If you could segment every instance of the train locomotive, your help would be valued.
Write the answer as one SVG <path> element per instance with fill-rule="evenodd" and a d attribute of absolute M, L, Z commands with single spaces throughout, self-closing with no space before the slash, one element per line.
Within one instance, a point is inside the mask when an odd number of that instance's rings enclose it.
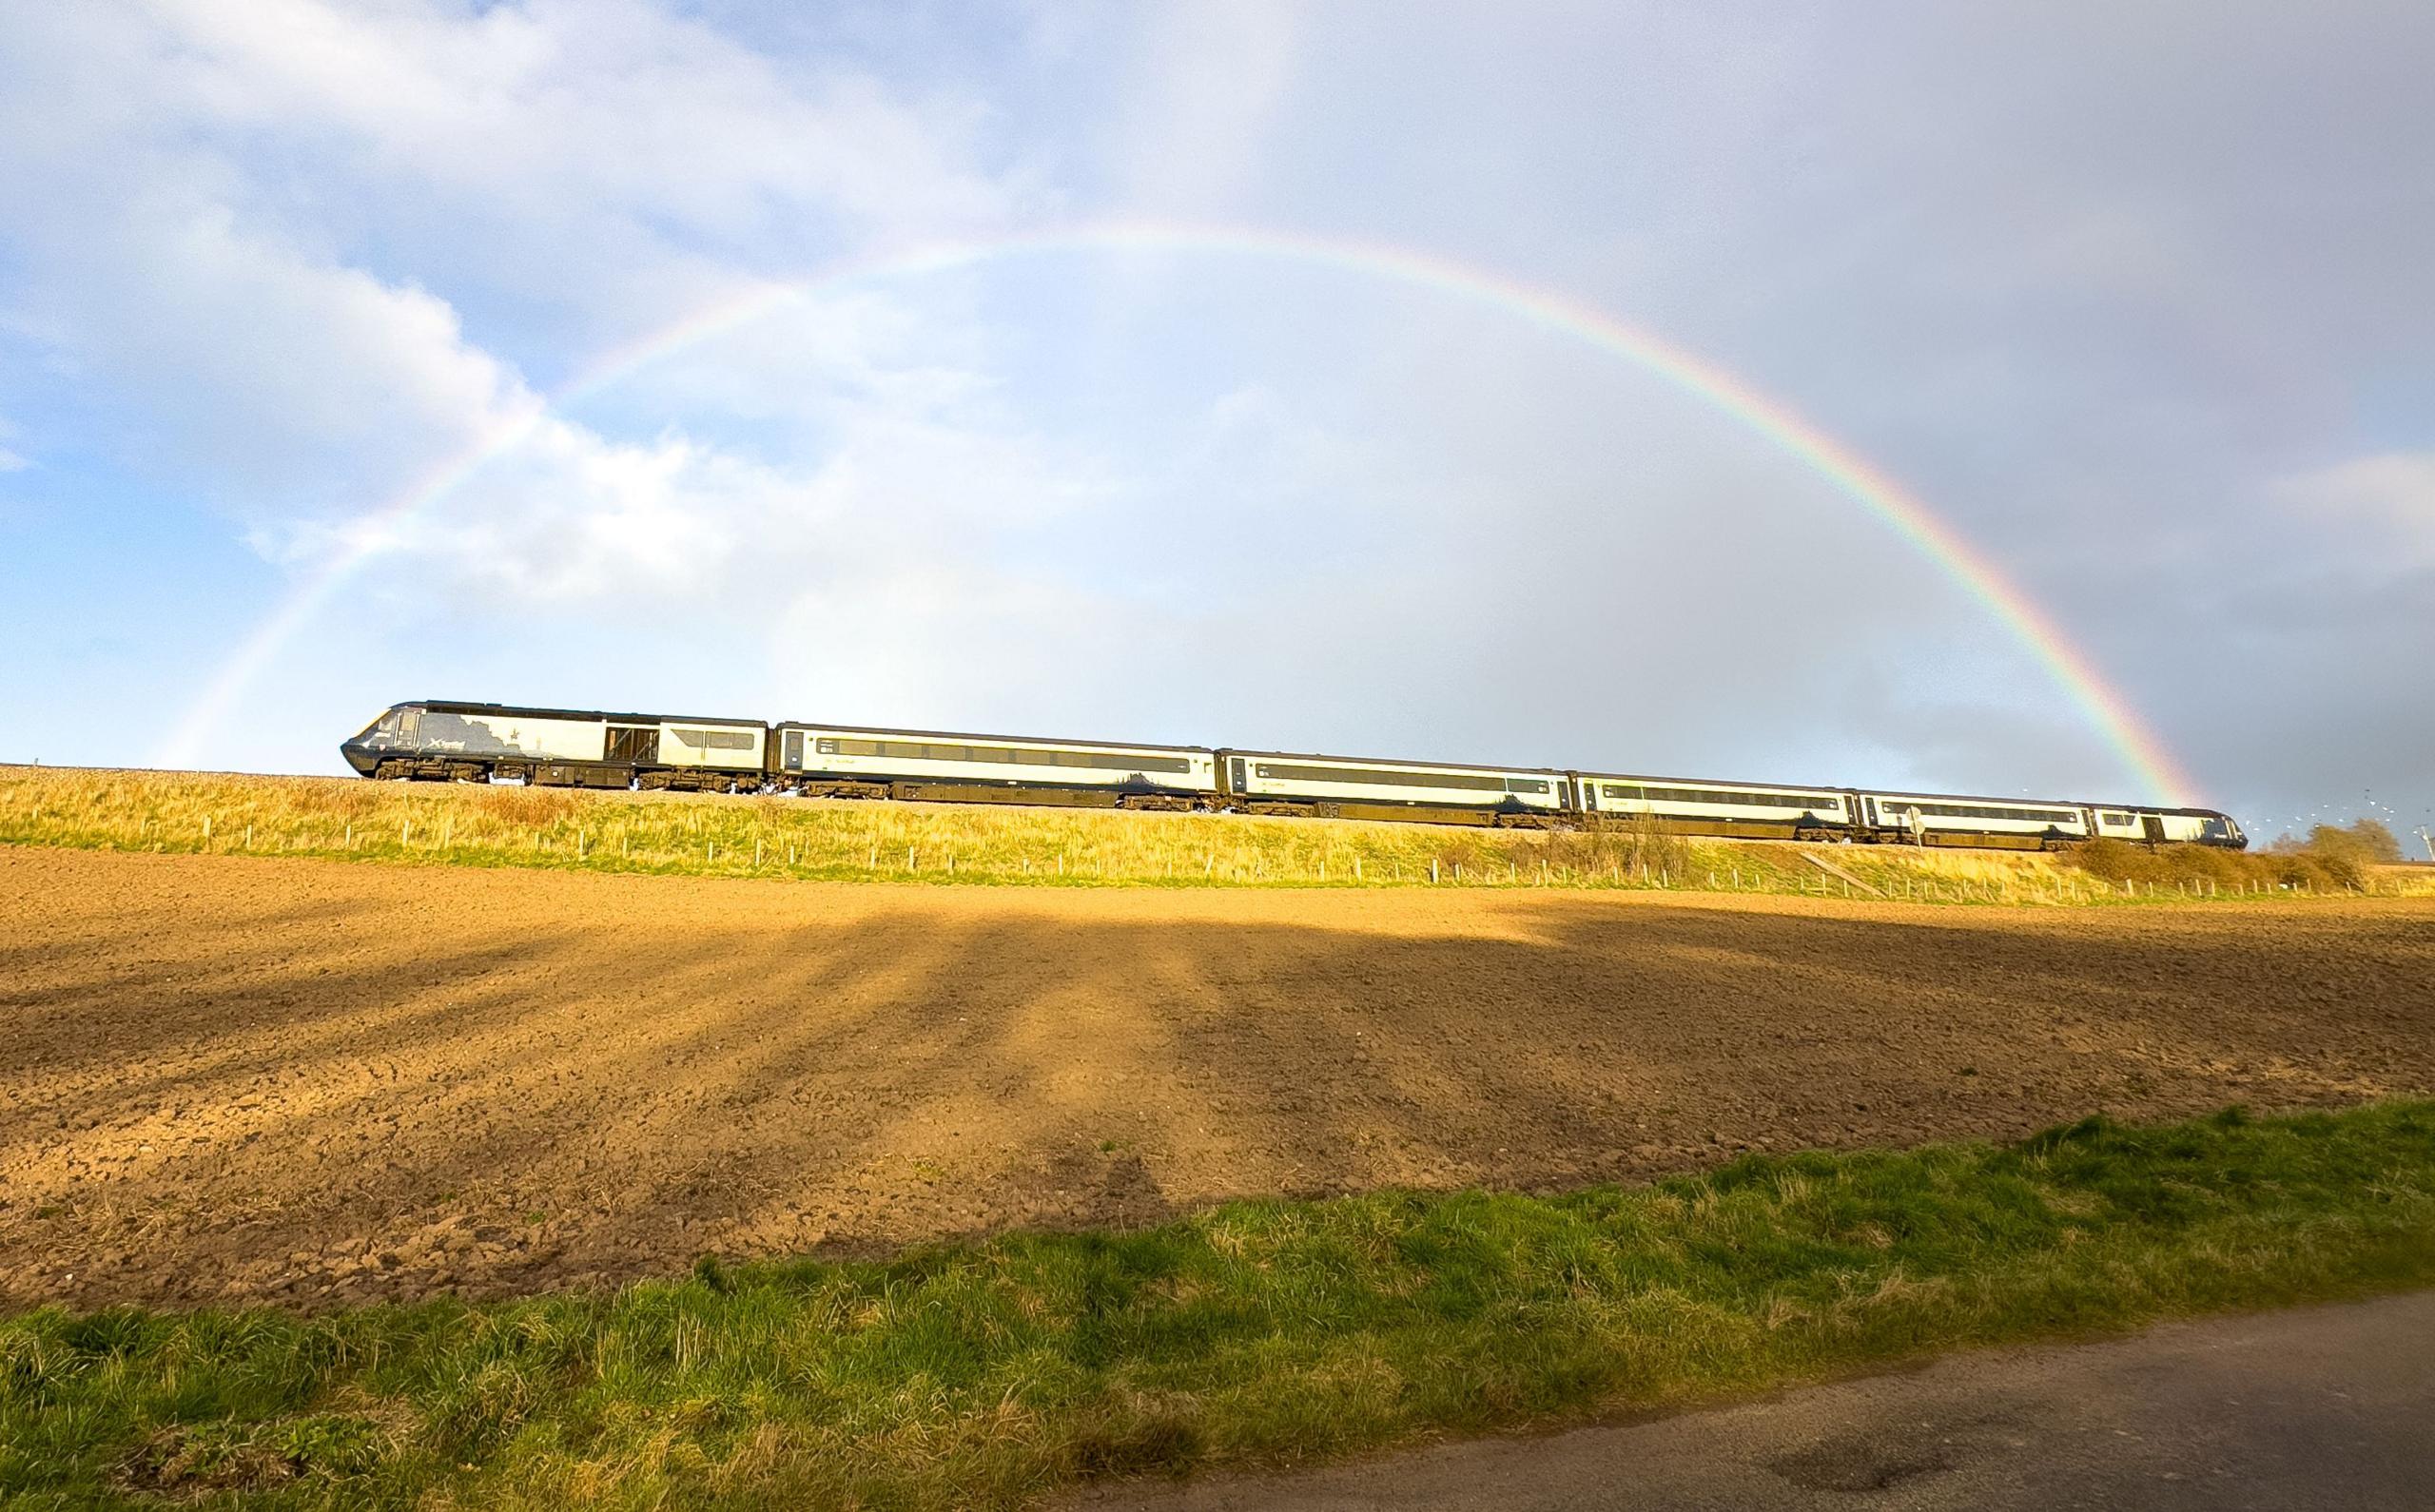
<path fill-rule="evenodd" d="M 2248 841 L 2235 821 L 2216 810 L 1697 780 L 1565 769 L 1502 767 L 1278 752 L 956 733 L 725 718 L 517 708 L 430 700 L 393 706 L 340 747 L 350 767 L 368 779 L 523 782 L 538 785 L 781 793 L 822 798 L 1028 804 L 1380 820 L 1508 827 L 1579 828 L 1631 823 L 1688 835 L 2048 850 L 2096 838 L 2245 848 Z"/>

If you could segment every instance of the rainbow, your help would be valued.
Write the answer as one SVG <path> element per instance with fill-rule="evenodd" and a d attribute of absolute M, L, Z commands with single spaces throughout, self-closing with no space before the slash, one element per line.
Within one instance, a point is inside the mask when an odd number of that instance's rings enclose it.
<path fill-rule="evenodd" d="M 207 734 L 283 646 L 312 620 L 342 584 L 393 543 L 396 527 L 436 504 L 483 467 L 531 438 L 558 413 L 680 349 L 763 318 L 782 306 L 858 281 L 935 273 L 1019 256 L 1073 253 L 1229 256 L 1288 262 L 1422 289 L 1489 309 L 1618 359 L 1742 424 L 1892 529 L 1977 602 L 2035 658 L 2155 803 L 2188 803 L 2195 789 L 2163 745 L 2094 663 L 2029 595 L 1917 496 L 1798 413 L 1723 368 L 1569 296 L 1423 252 L 1390 244 L 1249 228 L 1102 222 L 902 249 L 839 263 L 802 282 L 762 285 L 603 354 L 544 402 L 531 405 L 419 479 L 357 524 L 346 546 L 304 578 L 211 677 L 166 743 L 157 764 L 187 766 Z"/>

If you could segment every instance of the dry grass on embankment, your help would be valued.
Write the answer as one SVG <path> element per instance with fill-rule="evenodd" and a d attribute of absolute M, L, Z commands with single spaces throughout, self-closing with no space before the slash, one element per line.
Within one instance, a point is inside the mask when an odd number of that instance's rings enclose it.
<path fill-rule="evenodd" d="M 483 785 L 376 784 L 354 779 L 0 766 L 0 843 L 172 853 L 301 855 L 429 864 L 530 867 L 672 875 L 1049 885 L 1638 888 L 1891 898 L 1919 901 L 2057 905 L 2117 902 L 2138 898 L 2230 898 L 2339 891 L 2435 896 L 2435 869 L 2380 868 L 2338 875 L 2299 857 L 2237 859 L 2181 845 L 2157 853 L 2104 846 L 2097 867 L 2037 853 L 1697 841 L 1630 829 L 1556 833 L 1338 821 L 552 789 Z"/>

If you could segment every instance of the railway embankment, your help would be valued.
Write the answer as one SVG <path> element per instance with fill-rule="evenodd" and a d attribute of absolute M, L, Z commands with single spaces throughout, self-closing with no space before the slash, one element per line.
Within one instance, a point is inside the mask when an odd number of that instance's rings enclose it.
<path fill-rule="evenodd" d="M 154 853 L 316 857 L 397 863 L 761 879 L 1045 886 L 1619 889 L 1868 898 L 1912 902 L 2065 906 L 2168 900 L 2237 901 L 2335 894 L 2435 895 L 2435 868 L 2327 868 L 2302 857 L 2248 857 L 2192 847 L 2097 847 L 2107 863 L 2092 867 L 2072 854 L 1695 839 L 1627 827 L 1590 832 L 1474 828 L 1370 822 L 662 793 L 596 792 L 502 785 L 378 784 L 353 779 L 0 766 L 0 843 Z"/>

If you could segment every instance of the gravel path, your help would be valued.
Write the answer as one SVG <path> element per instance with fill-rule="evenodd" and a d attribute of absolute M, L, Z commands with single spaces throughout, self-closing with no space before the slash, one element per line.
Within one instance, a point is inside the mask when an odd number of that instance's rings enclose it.
<path fill-rule="evenodd" d="M 1954 1355 L 1912 1373 L 1821 1386 L 1731 1408 L 1550 1436 L 1467 1444 L 1297 1476 L 1218 1480 L 1186 1489 L 1117 1491 L 1080 1502 L 1096 1512 L 2042 1512 L 2062 1508 L 2181 1512 L 2339 1508 L 2348 1512 L 2419 1512 L 2435 1501 L 2435 1292 L 2365 1303 L 2171 1326 L 2125 1341 Z"/>

